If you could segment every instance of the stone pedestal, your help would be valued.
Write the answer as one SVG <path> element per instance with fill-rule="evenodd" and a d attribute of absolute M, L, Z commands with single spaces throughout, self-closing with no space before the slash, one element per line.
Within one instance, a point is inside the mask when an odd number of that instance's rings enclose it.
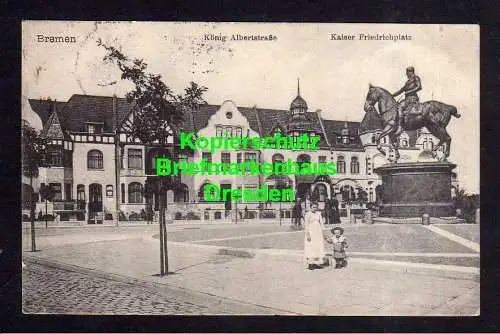
<path fill-rule="evenodd" d="M 454 210 L 451 195 L 451 172 L 457 165 L 446 162 L 416 162 L 414 163 L 407 163 L 387 164 L 373 170 L 382 177 L 382 187 L 380 212 L 380 216 L 385 217 L 421 217 L 425 212 L 431 216 L 438 217 L 454 216 Z"/>

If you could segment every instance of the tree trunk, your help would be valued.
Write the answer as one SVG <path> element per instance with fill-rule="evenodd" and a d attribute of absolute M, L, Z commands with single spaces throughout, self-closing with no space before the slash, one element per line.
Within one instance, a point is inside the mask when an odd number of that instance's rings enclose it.
<path fill-rule="evenodd" d="M 282 212 L 281 200 L 280 198 L 279 207 L 279 215 L 280 227 L 282 224 L 282 216 L 281 212 Z"/>
<path fill-rule="evenodd" d="M 164 250 L 164 233 L 163 224 L 165 223 L 164 219 L 164 215 L 162 214 L 164 205 L 163 202 L 163 197 L 164 197 L 160 190 L 159 196 L 158 196 L 160 201 L 159 206 L 159 218 L 160 240 L 160 264 L 161 266 L 160 275 L 163 276 L 165 275 Z"/>
<path fill-rule="evenodd" d="M 35 233 L 35 209 L 34 196 L 33 179 L 34 178 L 30 177 L 30 185 L 33 192 L 32 192 L 30 200 L 30 215 L 31 235 L 31 248 L 32 252 L 36 252 Z"/>
<path fill-rule="evenodd" d="M 166 195 L 165 197 L 165 202 L 163 208 L 163 210 L 161 210 L 161 214 L 163 217 L 163 223 L 164 221 L 163 228 L 163 234 L 164 236 L 163 241 L 164 255 L 165 271 L 167 276 L 169 273 L 168 256 L 167 237 L 167 224 L 166 217 L 165 213 L 166 213 L 167 206 Z"/>

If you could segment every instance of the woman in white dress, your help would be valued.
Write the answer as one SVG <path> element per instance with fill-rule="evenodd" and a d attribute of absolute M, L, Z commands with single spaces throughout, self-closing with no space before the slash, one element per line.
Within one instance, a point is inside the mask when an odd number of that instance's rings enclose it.
<path fill-rule="evenodd" d="M 312 209 L 305 214 L 305 228 L 304 253 L 306 261 L 310 270 L 315 269 L 322 268 L 322 266 L 325 262 L 324 239 L 323 232 L 324 220 L 321 214 L 318 210 L 318 204 L 312 201 L 309 208 Z"/>

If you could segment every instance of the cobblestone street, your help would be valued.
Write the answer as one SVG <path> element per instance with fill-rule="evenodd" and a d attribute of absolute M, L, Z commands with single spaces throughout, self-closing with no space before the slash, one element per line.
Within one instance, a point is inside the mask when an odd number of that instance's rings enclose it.
<path fill-rule="evenodd" d="M 174 314 L 186 314 L 190 315 L 207 314 L 233 314 L 256 313 L 255 307 L 240 304 L 214 297 L 182 292 L 166 287 L 161 291 L 120 282 L 62 269 L 32 263 L 28 263 L 27 267 L 23 269 L 23 313 L 93 314 L 151 314 L 155 315 Z M 264 312 L 259 307 L 259 312 Z"/>

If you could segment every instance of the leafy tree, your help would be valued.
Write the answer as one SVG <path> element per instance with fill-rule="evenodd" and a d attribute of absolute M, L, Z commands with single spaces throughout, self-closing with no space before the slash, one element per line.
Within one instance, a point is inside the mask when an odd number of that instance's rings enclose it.
<path fill-rule="evenodd" d="M 33 190 L 33 178 L 37 178 L 39 174 L 39 168 L 45 166 L 45 154 L 46 140 L 39 135 L 38 132 L 25 121 L 23 121 L 22 126 L 22 171 L 23 175 L 29 178 L 31 187 Z M 37 197 L 33 191 L 30 201 L 30 211 L 31 233 L 31 249 L 34 253 L 36 250 L 35 235 L 35 204 Z"/>
<path fill-rule="evenodd" d="M 100 39 L 96 43 L 105 49 L 106 53 L 103 62 L 115 64 L 121 72 L 121 79 L 130 81 L 135 87 L 126 94 L 127 101 L 135 103 L 136 107 L 134 114 L 134 120 L 130 134 L 132 138 L 138 139 L 147 146 L 157 146 L 167 148 L 173 146 L 168 141 L 168 137 L 180 138 L 180 124 L 184 121 L 185 110 L 197 108 L 201 104 L 207 104 L 203 99 L 203 95 L 207 90 L 205 86 L 200 86 L 193 82 L 185 89 L 184 94 L 175 94 L 163 81 L 161 75 L 146 72 L 147 64 L 141 59 L 131 59 L 114 46 L 104 44 Z M 152 177 L 147 192 L 154 192 L 158 194 L 159 202 L 160 246 L 161 275 L 168 274 L 168 256 L 165 214 L 166 206 L 166 191 L 175 187 L 179 182 L 179 177 Z"/>

